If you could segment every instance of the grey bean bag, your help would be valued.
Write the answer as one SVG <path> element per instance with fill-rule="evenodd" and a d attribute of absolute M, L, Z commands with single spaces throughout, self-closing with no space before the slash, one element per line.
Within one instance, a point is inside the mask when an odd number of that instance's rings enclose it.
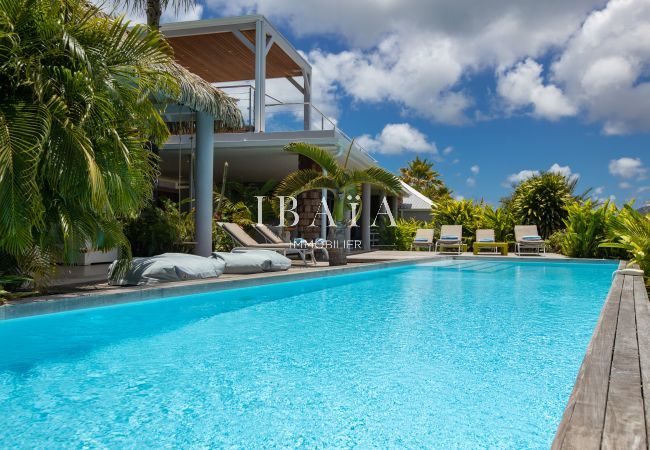
<path fill-rule="evenodd" d="M 270 271 L 279 271 L 288 270 L 291 266 L 291 260 L 280 254 L 274 251 L 264 250 L 236 250 L 230 253 L 224 252 L 213 252 L 211 257 L 223 261 L 226 265 L 224 273 L 229 274 L 245 274 L 258 273 Z"/>
<path fill-rule="evenodd" d="M 109 284 L 120 286 L 157 284 L 155 283 L 211 278 L 220 276 L 224 272 L 225 262 L 218 260 L 194 255 L 179 253 L 167 253 L 150 257 L 141 257 L 132 259 L 129 269 L 123 277 L 117 278 L 113 273 L 116 261 L 109 266 Z"/>

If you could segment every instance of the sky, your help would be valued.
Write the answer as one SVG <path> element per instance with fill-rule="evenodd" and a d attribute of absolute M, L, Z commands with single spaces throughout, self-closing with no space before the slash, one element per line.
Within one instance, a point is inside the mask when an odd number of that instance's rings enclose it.
<path fill-rule="evenodd" d="M 612 199 L 620 204 L 634 198 L 638 207 L 650 199 L 650 0 L 484 0 L 479 2 L 466 0 L 201 0 L 193 10 L 176 14 L 165 12 L 163 21 L 190 20 L 256 13 L 265 15 L 313 65 L 313 103 L 336 121 L 339 127 L 369 150 L 382 166 L 396 173 L 417 155 L 430 159 L 456 197 L 482 199 L 495 204 L 512 190 L 512 184 L 545 170 L 579 178 L 578 193 L 591 189 L 590 194 L 596 200 Z M 267 92 L 284 101 L 302 101 L 286 80 L 267 82 Z"/>

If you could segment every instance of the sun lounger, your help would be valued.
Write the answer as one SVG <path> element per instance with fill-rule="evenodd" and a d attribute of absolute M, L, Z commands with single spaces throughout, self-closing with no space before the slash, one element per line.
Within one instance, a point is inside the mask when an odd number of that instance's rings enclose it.
<path fill-rule="evenodd" d="M 426 247 L 430 252 L 433 246 L 434 230 L 432 229 L 417 229 L 415 236 L 411 245 L 411 250 L 417 249 L 421 247 Z"/>
<path fill-rule="evenodd" d="M 493 229 L 477 229 L 476 232 L 476 242 L 479 243 L 481 249 L 487 248 L 493 251 L 491 252 L 497 253 L 498 249 L 495 239 L 495 233 Z"/>
<path fill-rule="evenodd" d="M 259 249 L 275 251 L 284 255 L 297 254 L 306 266 L 307 264 L 306 257 L 310 255 L 313 264 L 317 264 L 314 254 L 314 247 L 298 246 L 288 243 L 266 243 L 262 244 L 257 242 L 251 237 L 238 225 L 234 223 L 217 222 L 217 225 L 231 237 L 235 242 L 237 246 L 232 251 L 243 249 Z"/>
<path fill-rule="evenodd" d="M 253 226 L 258 233 L 263 237 L 266 242 L 273 244 L 287 244 L 283 240 L 266 225 L 264 224 L 254 224 Z M 329 260 L 329 255 L 327 249 L 323 246 L 319 246 L 312 243 L 304 243 L 300 245 L 308 248 L 312 248 L 315 250 L 322 250 L 325 260 Z"/>
<path fill-rule="evenodd" d="M 435 252 L 442 252 L 442 248 L 449 248 L 456 249 L 457 253 L 460 254 L 462 253 L 462 225 L 442 225 L 441 227 L 440 238 L 436 241 L 435 248 Z"/>
<path fill-rule="evenodd" d="M 537 228 L 535 225 L 517 225 L 515 228 L 515 254 L 521 255 L 522 253 L 539 255 L 541 252 L 545 253 L 545 241 L 539 236 Z M 522 252 L 522 250 L 531 250 L 527 252 Z"/>

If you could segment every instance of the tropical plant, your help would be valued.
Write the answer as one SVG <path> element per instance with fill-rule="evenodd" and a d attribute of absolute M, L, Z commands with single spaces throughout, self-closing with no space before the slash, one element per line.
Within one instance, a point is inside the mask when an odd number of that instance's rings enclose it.
<path fill-rule="evenodd" d="M 21 275 L 11 275 L 0 273 L 0 304 L 6 303 L 7 301 L 36 294 L 34 291 L 22 289 L 23 285 L 32 283 L 34 281 L 29 277 Z"/>
<path fill-rule="evenodd" d="M 170 213 L 164 209 L 153 205 L 148 205 L 138 216 L 125 222 L 124 229 L 125 234 L 129 241 L 132 251 L 135 256 L 151 256 L 171 251 L 179 251 L 183 249 L 178 246 L 180 241 L 178 223 L 175 222 L 173 217 L 177 215 L 173 208 Z"/>
<path fill-rule="evenodd" d="M 433 219 L 435 227 L 439 229 L 442 225 L 462 225 L 463 229 L 463 236 L 471 241 L 474 237 L 481 219 L 482 207 L 481 203 L 476 203 L 470 199 L 457 200 L 451 199 L 433 207 Z"/>
<path fill-rule="evenodd" d="M 495 240 L 501 242 L 509 242 L 514 240 L 514 219 L 511 212 L 507 208 L 499 207 L 495 208 L 486 204 L 481 213 L 479 220 L 479 228 L 492 229 L 495 231 Z"/>
<path fill-rule="evenodd" d="M 650 273 L 650 216 L 641 213 L 635 210 L 630 204 L 626 204 L 617 215 L 610 218 L 607 228 L 607 241 L 600 244 L 600 247 L 621 249 L 627 252 L 630 257 L 629 264 L 638 264 L 641 269 L 646 273 L 647 277 Z"/>
<path fill-rule="evenodd" d="M 237 100 L 228 96 L 221 90 L 213 86 L 205 80 L 174 61 L 170 61 L 160 65 L 160 69 L 176 79 L 180 87 L 180 91 L 177 101 L 193 109 L 207 112 L 220 122 L 224 128 L 233 129 L 239 128 L 243 122 L 240 109 L 237 104 Z M 162 13 L 167 7 L 171 7 L 174 12 L 187 11 L 196 4 L 196 0 L 112 0 L 116 6 L 123 5 L 127 8 L 137 13 L 144 12 L 147 18 L 147 24 L 153 30 L 158 30 L 160 26 L 160 20 Z"/>
<path fill-rule="evenodd" d="M 529 178 L 517 185 L 509 202 L 516 222 L 523 224 L 536 225 L 541 236 L 547 238 L 554 232 L 562 228 L 567 215 L 567 206 L 575 201 L 574 192 L 577 179 L 571 179 L 556 173 L 546 172 Z"/>
<path fill-rule="evenodd" d="M 417 230 L 423 228 L 431 228 L 433 224 L 420 221 L 413 218 L 406 219 L 397 217 L 395 226 L 388 226 L 389 224 L 384 221 L 380 224 L 379 232 L 380 242 L 384 245 L 393 246 L 394 250 L 410 250 Z"/>
<path fill-rule="evenodd" d="M 605 257 L 609 252 L 599 244 L 606 239 L 607 227 L 617 211 L 615 205 L 607 202 L 599 206 L 594 204 L 590 199 L 583 203 L 575 202 L 567 205 L 567 217 L 564 221 L 566 228 L 561 234 L 559 239 L 560 251 L 567 256 L 583 258 Z"/>
<path fill-rule="evenodd" d="M 440 175 L 437 171 L 433 170 L 433 162 L 428 161 L 426 158 L 421 159 L 417 155 L 416 158 L 408 163 L 407 167 L 400 169 L 401 177 L 402 180 L 429 198 L 434 201 L 443 201 L 451 197 L 451 192 L 442 180 Z"/>
<path fill-rule="evenodd" d="M 118 247 L 127 259 L 131 252 L 118 218 L 133 215 L 144 206 L 151 195 L 156 171 L 155 159 L 146 147 L 146 143 L 159 144 L 167 138 L 168 132 L 154 99 L 161 96 L 178 97 L 180 90 L 175 79 L 159 68 L 171 61 L 170 49 L 160 34 L 143 27 L 99 15 L 93 6 L 72 0 L 0 0 L 0 205 L 0 250 L 14 256 L 21 265 L 36 252 L 46 261 L 72 261 L 79 249 L 88 246 L 103 250 Z"/>
<path fill-rule="evenodd" d="M 186 12 L 198 3 L 194 0 L 114 0 L 114 3 L 118 6 L 122 5 L 136 13 L 146 13 L 147 23 L 151 28 L 156 29 L 160 28 L 160 21 L 163 11 L 169 7 L 176 13 L 183 11 Z"/>
<path fill-rule="evenodd" d="M 334 199 L 332 215 L 336 225 L 330 228 L 330 235 L 332 239 L 338 241 L 339 247 L 330 252 L 330 265 L 347 264 L 347 259 L 343 244 L 345 237 L 345 231 L 350 223 L 347 213 L 350 207 L 348 196 L 353 199 L 359 191 L 361 184 L 369 184 L 394 195 L 401 193 L 401 184 L 398 178 L 389 172 L 379 167 L 372 167 L 362 170 L 348 168 L 348 162 L 353 143 L 350 145 L 345 161 L 342 165 L 326 150 L 306 143 L 292 143 L 284 147 L 285 151 L 301 155 L 310 159 L 320 166 L 326 173 L 311 169 L 304 169 L 293 172 L 287 176 L 281 181 L 276 190 L 278 195 L 285 195 L 296 196 L 300 193 L 316 189 L 326 189 L 334 194 Z"/>
<path fill-rule="evenodd" d="M 0 252 L 12 256 L 21 267 L 33 266 L 32 261 L 42 261 L 46 266 L 58 260 L 73 261 L 81 248 L 107 250 L 118 246 L 125 263 L 131 253 L 119 218 L 132 217 L 148 203 L 157 173 L 157 157 L 149 150 L 167 140 L 168 132 L 160 113 L 166 101 L 181 101 L 193 107 L 203 106 L 218 118 L 220 113 L 240 121 L 241 116 L 234 102 L 219 103 L 213 93 L 196 86 L 195 77 L 176 65 L 171 56 L 171 49 L 159 32 L 104 15 L 90 3 L 71 0 L 0 0 L 0 205 Z"/>

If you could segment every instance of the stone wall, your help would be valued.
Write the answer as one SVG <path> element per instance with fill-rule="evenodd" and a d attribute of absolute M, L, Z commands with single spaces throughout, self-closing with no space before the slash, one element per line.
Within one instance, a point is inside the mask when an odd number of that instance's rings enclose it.
<path fill-rule="evenodd" d="M 297 237 L 301 237 L 308 240 L 313 240 L 320 237 L 320 215 L 316 223 L 317 226 L 313 227 L 308 226 L 313 222 L 315 215 L 318 211 L 321 200 L 321 190 L 314 190 L 302 193 L 298 197 L 298 204 L 297 209 L 300 219 L 297 226 Z M 299 170 L 312 169 L 320 172 L 321 168 L 310 159 L 299 154 Z"/>

